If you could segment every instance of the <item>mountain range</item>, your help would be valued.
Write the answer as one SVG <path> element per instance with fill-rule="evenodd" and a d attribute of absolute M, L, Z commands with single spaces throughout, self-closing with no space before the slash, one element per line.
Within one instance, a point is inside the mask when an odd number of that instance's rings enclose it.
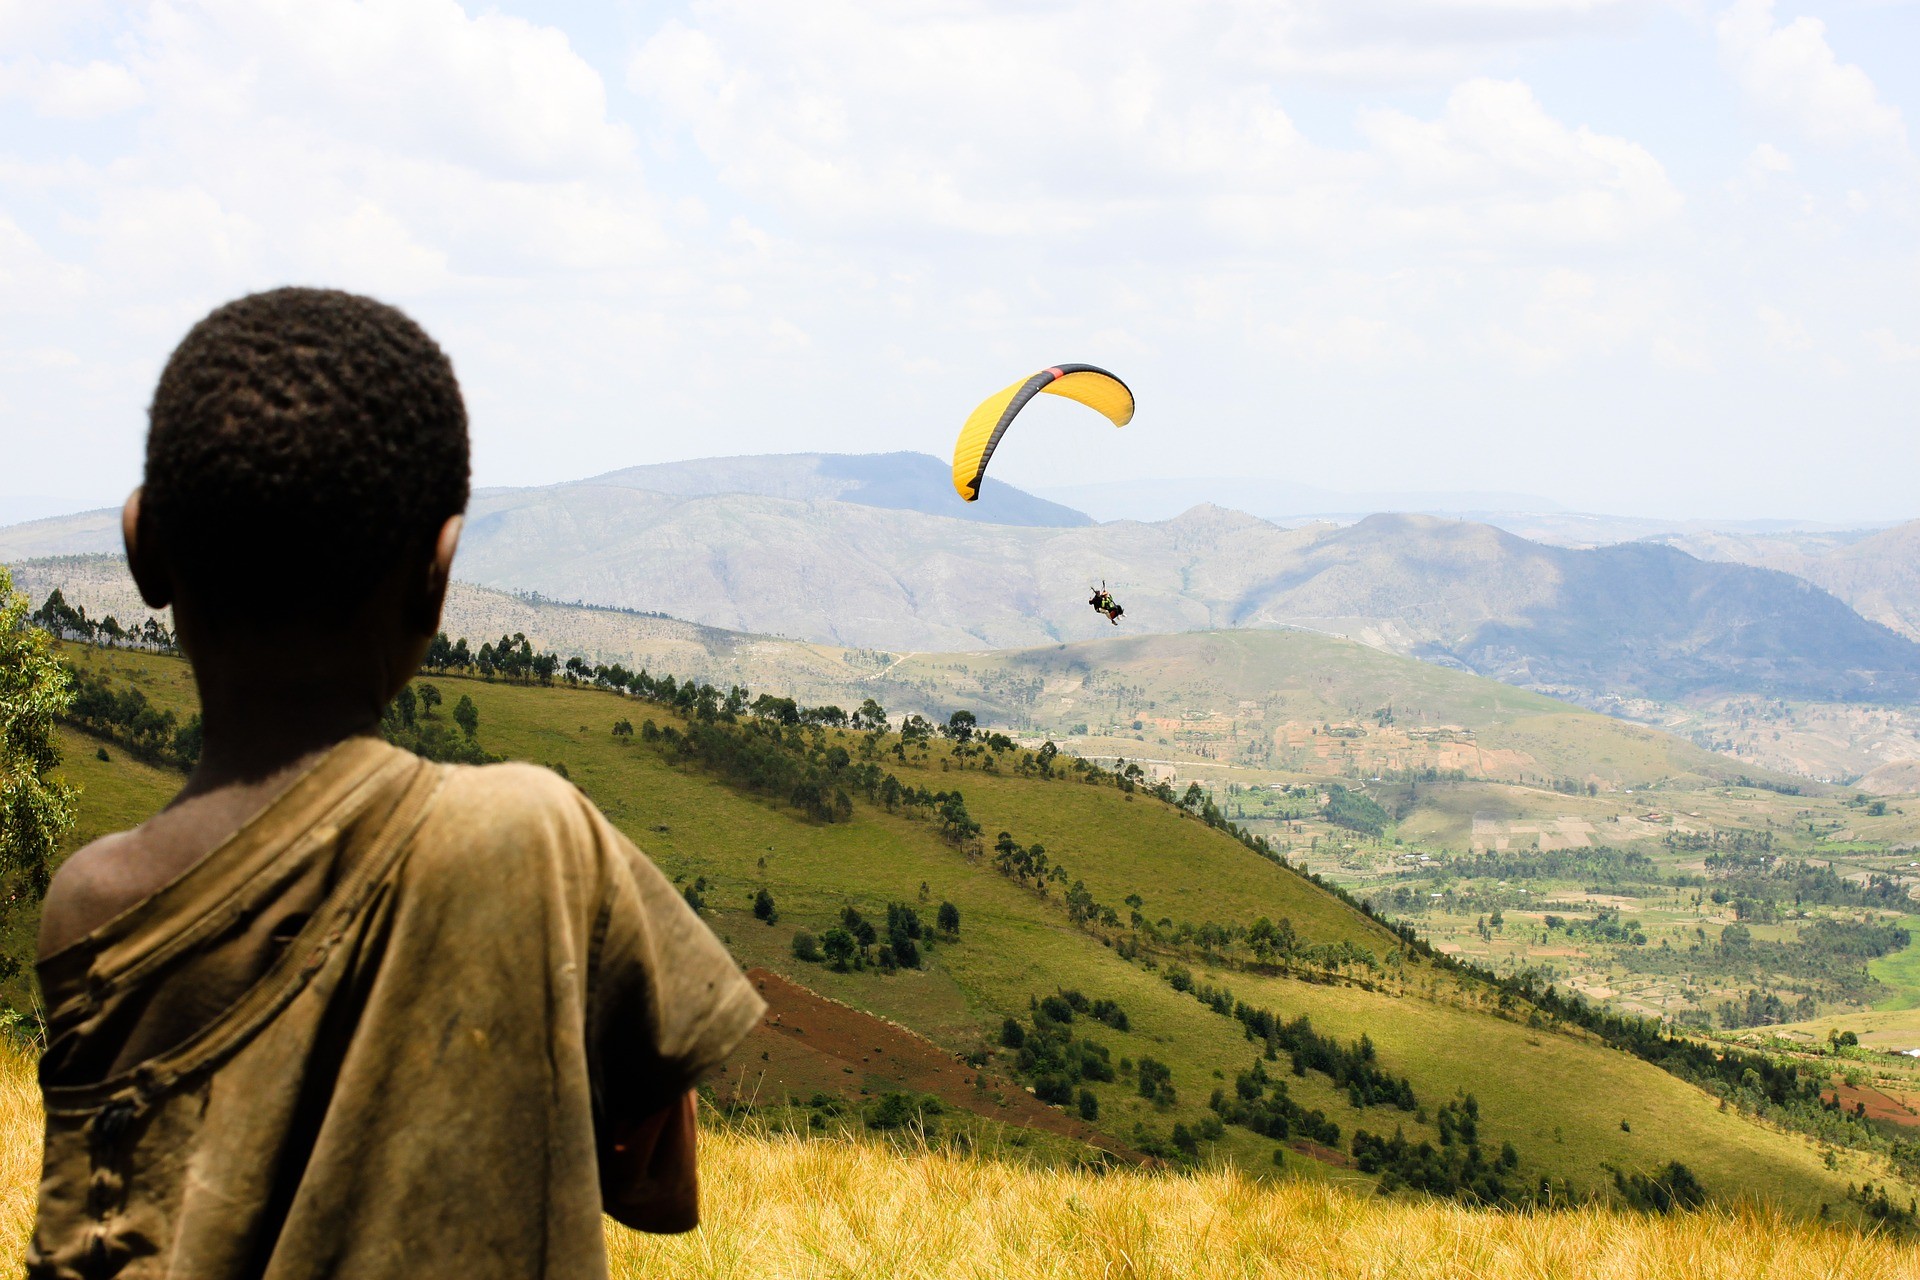
<path fill-rule="evenodd" d="M 1911 638 L 1920 639 L 1920 520 L 1853 536 L 1828 536 L 1703 533 L 1665 536 L 1659 540 L 1704 560 L 1740 563 L 1781 570 L 1814 583 L 1851 605 L 1856 611 Z"/>
<path fill-rule="evenodd" d="M 1166 520 L 1093 522 L 1081 513 L 1002 485 L 971 506 L 953 498 L 944 464 L 925 455 L 800 455 L 659 464 L 541 488 L 478 490 L 455 572 L 471 583 L 553 599 L 667 614 L 711 627 L 892 652 L 1017 648 L 1113 635 L 1085 598 L 1103 580 L 1125 606 L 1128 633 L 1290 627 L 1346 636 L 1389 651 L 1579 698 L 1630 696 L 1669 699 L 1734 692 L 1813 700 L 1911 701 L 1920 691 L 1920 643 L 1896 630 L 1920 616 L 1911 549 L 1920 525 L 1887 530 L 1816 556 L 1784 550 L 1767 563 L 1743 563 L 1723 546 L 1711 560 L 1655 541 L 1576 549 L 1528 540 L 1481 522 L 1385 513 L 1344 525 L 1316 522 L 1293 529 L 1207 503 Z M 0 528 L 0 559 L 111 550 L 118 534 L 108 512 Z M 1718 535 L 1726 545 L 1772 547 L 1765 535 Z M 1870 610 L 1864 618 L 1839 593 Z"/>

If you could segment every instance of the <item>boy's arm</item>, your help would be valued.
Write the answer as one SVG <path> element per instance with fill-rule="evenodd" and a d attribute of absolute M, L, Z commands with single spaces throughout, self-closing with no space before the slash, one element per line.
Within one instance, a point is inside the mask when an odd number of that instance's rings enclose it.
<path fill-rule="evenodd" d="M 605 1212 L 627 1227 L 644 1232 L 670 1234 L 688 1231 L 699 1225 L 695 1113 L 696 1095 L 690 1090 L 666 1108 L 641 1120 L 616 1137 L 602 1171 Z"/>
<path fill-rule="evenodd" d="M 607 1211 L 619 1221 L 643 1230 L 667 1232 L 690 1230 L 698 1221 L 692 1088 L 727 1056 L 759 1020 L 766 1007 L 724 946 L 658 869 L 581 797 L 607 858 L 604 912 L 596 949 L 589 1012 L 603 1200 Z"/>

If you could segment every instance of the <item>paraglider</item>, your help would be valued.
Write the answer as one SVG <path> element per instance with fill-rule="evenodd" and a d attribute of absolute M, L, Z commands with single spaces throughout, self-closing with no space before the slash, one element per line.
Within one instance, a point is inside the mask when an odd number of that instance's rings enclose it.
<path fill-rule="evenodd" d="M 988 463 L 1006 430 L 1033 396 L 1042 392 L 1073 399 L 1103 414 L 1117 427 L 1127 425 L 1136 409 L 1131 390 L 1115 375 L 1091 365 L 1071 363 L 1049 367 L 987 398 L 968 416 L 956 442 L 953 461 L 953 483 L 962 500 L 976 502 Z"/>
<path fill-rule="evenodd" d="M 1093 592 L 1089 604 L 1095 611 L 1105 615 L 1113 625 L 1117 626 L 1120 617 L 1124 615 L 1124 610 L 1111 595 L 1103 581 L 1100 587 Z"/>

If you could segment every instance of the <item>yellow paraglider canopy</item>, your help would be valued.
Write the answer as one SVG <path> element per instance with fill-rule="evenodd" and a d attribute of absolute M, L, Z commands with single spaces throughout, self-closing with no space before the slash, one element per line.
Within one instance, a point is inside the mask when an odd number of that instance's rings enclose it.
<path fill-rule="evenodd" d="M 1129 388 L 1115 375 L 1091 365 L 1070 363 L 1050 367 L 987 398 L 969 415 L 956 442 L 953 463 L 953 478 L 956 491 L 965 501 L 975 501 L 989 461 L 1007 428 L 1033 396 L 1043 392 L 1073 399 L 1107 416 L 1117 427 L 1127 425 L 1135 411 L 1135 401 Z"/>

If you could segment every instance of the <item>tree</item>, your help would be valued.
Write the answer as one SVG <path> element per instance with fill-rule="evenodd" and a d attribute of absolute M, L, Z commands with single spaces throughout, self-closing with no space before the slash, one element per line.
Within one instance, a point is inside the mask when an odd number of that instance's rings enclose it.
<path fill-rule="evenodd" d="M 779 698 L 763 693 L 753 703 L 751 709 L 756 717 L 765 720 L 770 720 L 783 725 L 794 725 L 800 723 L 800 710 L 792 698 Z"/>
<path fill-rule="evenodd" d="M 941 729 L 941 733 L 955 741 L 964 744 L 971 740 L 978 721 L 974 713 L 964 710 L 959 710 L 952 713 L 946 725 Z"/>
<path fill-rule="evenodd" d="M 633 735 L 634 730 L 631 721 L 626 719 L 621 719 L 612 726 L 612 734 L 616 739 L 629 740 Z"/>
<path fill-rule="evenodd" d="M 753 915 L 771 927 L 778 919 L 778 913 L 773 896 L 763 887 L 756 893 L 753 904 Z"/>
<path fill-rule="evenodd" d="M 888 907 L 887 940 L 885 950 L 890 950 L 895 963 L 902 968 L 917 968 L 921 965 L 918 941 L 924 933 L 916 911 L 912 907 L 898 903 L 890 903 Z"/>
<path fill-rule="evenodd" d="M 442 693 L 433 684 L 422 682 L 417 687 L 419 702 L 422 716 L 432 716 L 443 701 Z"/>
<path fill-rule="evenodd" d="M 857 944 L 853 935 L 844 928 L 836 926 L 827 930 L 820 939 L 820 945 L 836 970 L 846 972 L 856 952 Z"/>
<path fill-rule="evenodd" d="M 792 952 L 796 959 L 817 963 L 823 958 L 819 943 L 813 934 L 804 930 L 798 930 L 791 941 Z"/>
<path fill-rule="evenodd" d="M 942 901 L 937 912 L 937 925 L 940 932 L 949 936 L 957 937 L 960 927 L 960 914 L 958 908 L 950 902 Z"/>
<path fill-rule="evenodd" d="M 841 919 L 842 926 L 855 941 L 860 953 L 864 957 L 878 938 L 878 933 L 874 925 L 852 906 L 843 907 Z"/>
<path fill-rule="evenodd" d="M 50 876 L 49 863 L 74 822 L 76 790 L 47 776 L 60 760 L 54 736 L 55 719 L 71 704 L 68 676 L 52 652 L 47 634 L 27 625 L 28 599 L 14 593 L 11 574 L 0 566 L 0 870 L 19 874 L 34 899 L 43 895 Z"/>
<path fill-rule="evenodd" d="M 961 794 L 956 791 L 942 796 L 938 803 L 936 811 L 941 832 L 954 843 L 960 844 L 978 835 L 981 830 L 979 823 L 971 818 Z"/>
<path fill-rule="evenodd" d="M 1082 1119 L 1089 1122 L 1097 1120 L 1099 1111 L 1097 1097 L 1092 1091 L 1083 1087 L 1079 1090 L 1077 1102 L 1079 1114 Z"/>
<path fill-rule="evenodd" d="M 888 715 L 884 707 L 869 697 L 864 700 L 860 707 L 852 714 L 851 723 L 853 728 L 874 731 L 884 731 L 888 726 Z"/>
<path fill-rule="evenodd" d="M 478 709 L 468 695 L 463 693 L 453 709 L 453 718 L 465 736 L 470 740 L 476 739 L 479 720 Z"/>

